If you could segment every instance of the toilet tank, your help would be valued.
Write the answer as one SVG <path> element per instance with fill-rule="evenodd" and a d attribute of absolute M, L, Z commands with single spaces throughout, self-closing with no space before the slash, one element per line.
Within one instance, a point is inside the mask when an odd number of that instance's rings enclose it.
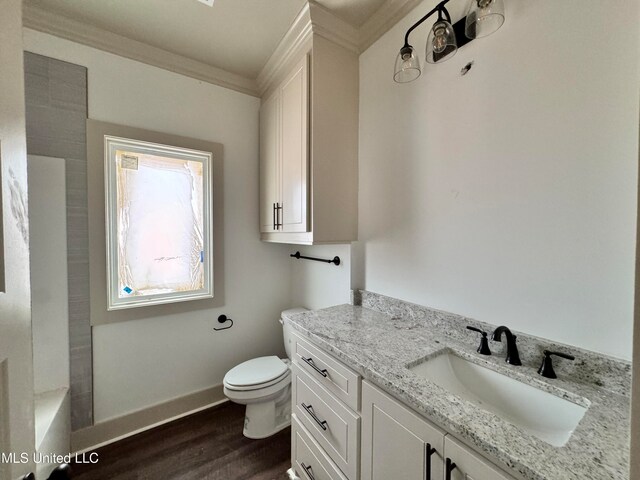
<path fill-rule="evenodd" d="M 281 313 L 280 323 L 283 325 L 283 335 L 285 348 L 287 356 L 290 360 L 292 357 L 292 338 L 291 336 L 292 328 L 288 325 L 284 323 L 283 318 L 286 314 L 287 315 L 309 311 L 305 308 L 299 307 L 286 310 Z"/>

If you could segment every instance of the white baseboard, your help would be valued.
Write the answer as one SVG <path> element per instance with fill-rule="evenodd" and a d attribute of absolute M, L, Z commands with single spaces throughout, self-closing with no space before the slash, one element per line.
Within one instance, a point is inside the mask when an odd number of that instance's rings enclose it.
<path fill-rule="evenodd" d="M 79 430 L 72 432 L 71 437 L 71 451 L 77 453 L 84 453 L 161 425 L 228 401 L 224 395 L 222 384 L 156 405 Z"/>

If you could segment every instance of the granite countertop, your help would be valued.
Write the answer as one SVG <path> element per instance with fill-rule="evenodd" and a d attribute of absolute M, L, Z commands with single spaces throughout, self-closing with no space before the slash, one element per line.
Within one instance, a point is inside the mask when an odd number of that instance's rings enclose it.
<path fill-rule="evenodd" d="M 490 342 L 493 356 L 482 356 L 475 352 L 480 336 L 465 329 L 466 325 L 474 325 L 489 331 L 492 326 L 463 317 L 401 302 L 372 294 L 363 303 L 369 307 L 345 305 L 290 315 L 285 319 L 293 328 L 330 353 L 371 382 L 389 393 L 453 435 L 489 456 L 496 464 L 529 480 L 625 480 L 629 478 L 630 364 L 591 352 L 558 344 L 518 333 L 518 343 L 523 366 L 515 367 L 505 363 L 500 343 Z M 587 411 L 569 440 L 563 447 L 555 447 L 410 371 L 407 366 L 436 355 L 445 349 L 476 363 L 587 407 Z M 543 348 L 565 350 L 576 356 L 576 363 L 557 359 L 554 364 L 558 378 L 551 381 L 536 374 Z"/>

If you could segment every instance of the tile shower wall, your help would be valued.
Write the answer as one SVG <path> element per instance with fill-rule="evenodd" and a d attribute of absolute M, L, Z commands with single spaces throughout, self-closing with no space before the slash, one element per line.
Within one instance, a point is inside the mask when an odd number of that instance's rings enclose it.
<path fill-rule="evenodd" d="M 71 404 L 72 429 L 76 430 L 93 424 L 92 363 L 92 349 L 89 304 L 89 257 L 88 252 L 86 158 L 87 78 L 87 68 L 36 54 L 25 52 L 25 82 L 27 145 L 28 154 L 64 158 L 66 171 L 68 292 Z"/>

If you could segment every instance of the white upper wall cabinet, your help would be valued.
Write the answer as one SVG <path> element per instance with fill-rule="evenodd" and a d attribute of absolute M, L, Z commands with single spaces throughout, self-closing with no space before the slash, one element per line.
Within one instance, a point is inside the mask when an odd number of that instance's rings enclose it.
<path fill-rule="evenodd" d="M 279 192 L 278 169 L 279 165 L 278 150 L 279 144 L 278 111 L 280 104 L 280 93 L 278 89 L 269 99 L 263 101 L 260 112 L 260 232 L 276 232 L 276 204 L 279 200 Z"/>
<path fill-rule="evenodd" d="M 308 217 L 309 204 L 308 191 L 308 134 L 309 130 L 308 107 L 309 82 L 308 78 L 309 62 L 306 54 L 261 107 L 260 126 L 261 147 L 260 151 L 261 221 L 261 232 L 309 232 Z"/>
<path fill-rule="evenodd" d="M 322 37 L 314 34 L 302 50 L 282 67 L 263 97 L 260 115 L 260 229 L 262 241 L 297 244 L 347 243 L 357 239 L 357 161 L 358 127 L 358 58 L 355 53 Z"/>
<path fill-rule="evenodd" d="M 282 128 L 281 143 L 281 201 L 279 207 L 280 220 L 279 225 L 280 230 L 284 232 L 309 232 L 307 219 L 308 203 L 308 124 L 308 56 L 305 55 L 284 82 L 281 89 L 281 124 Z"/>

